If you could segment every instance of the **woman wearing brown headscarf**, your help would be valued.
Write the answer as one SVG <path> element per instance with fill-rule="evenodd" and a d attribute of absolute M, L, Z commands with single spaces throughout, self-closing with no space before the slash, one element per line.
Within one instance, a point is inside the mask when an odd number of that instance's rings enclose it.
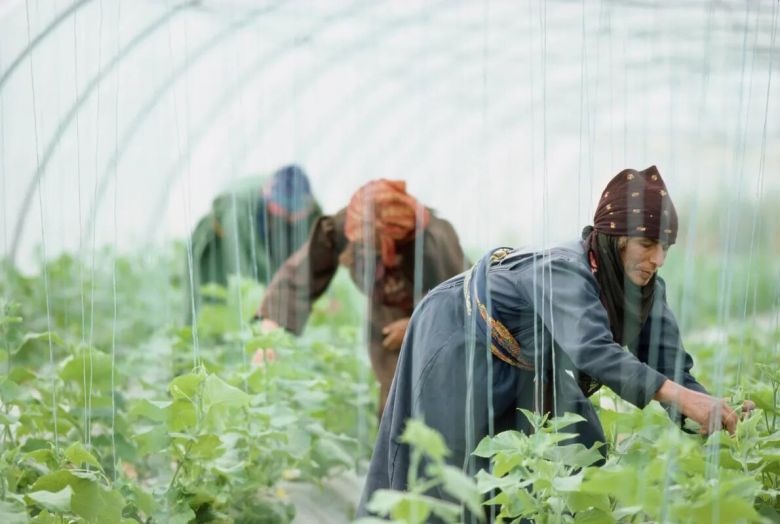
<path fill-rule="evenodd" d="M 297 334 L 302 332 L 311 310 L 312 303 L 325 292 L 340 264 L 348 267 L 352 279 L 359 289 L 371 298 L 369 311 L 370 335 L 369 351 L 372 367 L 380 385 L 379 411 L 380 415 L 388 394 L 400 348 L 415 302 L 436 285 L 464 270 L 467 265 L 457 235 L 449 222 L 437 216 L 407 193 L 404 181 L 379 179 L 368 183 L 355 192 L 346 208 L 331 216 L 323 216 L 314 223 L 308 241 L 284 263 L 270 283 L 257 314 L 269 325 L 279 325 Z"/>
<path fill-rule="evenodd" d="M 655 165 L 643 171 L 624 170 L 610 181 L 600 199 L 593 226 L 585 227 L 582 240 L 541 251 L 522 251 L 502 248 L 489 252 L 472 270 L 433 289 L 417 307 L 409 326 L 379 432 L 359 511 L 363 515 L 372 493 L 379 489 L 405 490 L 410 466 L 410 450 L 399 438 L 409 417 L 419 418 L 442 434 L 451 452 L 446 461 L 473 474 L 480 468 L 488 469 L 487 461 L 470 454 L 484 436 L 510 430 L 531 431 L 519 408 L 558 416 L 568 412 L 580 414 L 585 420 L 567 428 L 587 447 L 606 440 L 589 396 L 604 384 L 625 400 L 641 408 L 654 399 L 671 406 L 671 415 L 691 417 L 707 432 L 724 427 L 733 433 L 738 415 L 722 400 L 710 396 L 691 374 L 692 360 L 683 348 L 677 324 L 666 302 L 664 281 L 656 274 L 677 234 L 677 214 Z M 447 493 L 436 487 L 428 495 L 448 499 Z M 419 474 L 424 476 L 426 464 L 421 464 Z"/>

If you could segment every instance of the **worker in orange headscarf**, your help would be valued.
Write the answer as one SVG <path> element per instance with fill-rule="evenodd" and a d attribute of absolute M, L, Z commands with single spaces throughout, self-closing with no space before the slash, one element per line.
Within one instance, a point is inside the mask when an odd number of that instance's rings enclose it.
<path fill-rule="evenodd" d="M 296 334 L 302 331 L 311 310 L 311 303 L 324 293 L 340 264 L 346 266 L 357 287 L 371 298 L 368 319 L 370 326 L 369 350 L 372 367 L 380 385 L 379 411 L 380 415 L 388 395 L 401 345 L 414 305 L 433 287 L 464 270 L 467 264 L 456 233 L 449 222 L 440 218 L 407 193 L 405 181 L 378 179 L 365 184 L 352 197 L 348 206 L 334 215 L 320 217 L 313 225 L 308 241 L 284 263 L 270 283 L 257 315 L 269 326 L 278 325 Z"/>

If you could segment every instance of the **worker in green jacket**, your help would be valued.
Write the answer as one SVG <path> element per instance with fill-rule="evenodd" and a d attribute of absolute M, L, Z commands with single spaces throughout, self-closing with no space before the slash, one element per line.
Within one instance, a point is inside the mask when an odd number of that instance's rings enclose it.
<path fill-rule="evenodd" d="M 289 165 L 281 168 L 269 177 L 253 177 L 241 180 L 214 199 L 210 213 L 199 221 L 191 237 L 191 259 L 188 253 L 185 277 L 186 301 L 186 320 L 191 323 L 193 311 L 197 311 L 204 298 L 200 292 L 201 286 L 212 282 L 226 287 L 229 274 L 252 278 L 264 284 L 268 283 L 282 263 L 306 241 L 311 225 L 323 213 L 312 194 L 309 180 L 303 169 L 296 165 Z"/>

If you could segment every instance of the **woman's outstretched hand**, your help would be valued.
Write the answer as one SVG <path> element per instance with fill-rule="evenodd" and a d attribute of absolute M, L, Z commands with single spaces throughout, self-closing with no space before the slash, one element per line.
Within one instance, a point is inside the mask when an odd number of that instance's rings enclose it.
<path fill-rule="evenodd" d="M 703 434 L 710 434 L 725 428 L 733 436 L 738 420 L 742 417 L 746 416 L 756 407 L 752 401 L 745 401 L 742 406 L 741 415 L 729 406 L 726 400 L 718 398 L 686 388 L 670 380 L 666 380 L 653 398 L 658 401 L 675 405 L 683 415 L 698 423 Z"/>

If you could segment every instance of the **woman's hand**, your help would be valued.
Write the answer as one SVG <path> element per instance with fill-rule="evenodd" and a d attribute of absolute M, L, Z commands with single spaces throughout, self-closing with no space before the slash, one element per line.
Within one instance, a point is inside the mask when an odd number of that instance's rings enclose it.
<path fill-rule="evenodd" d="M 260 322 L 260 326 L 265 332 L 271 331 L 280 327 L 280 325 L 274 321 L 270 319 L 266 318 L 262 318 Z"/>
<path fill-rule="evenodd" d="M 684 391 L 681 397 L 682 401 L 680 407 L 681 412 L 701 425 L 701 433 L 706 434 L 710 434 L 725 428 L 730 434 L 734 434 L 739 416 L 728 404 L 725 399 L 716 398 L 697 391 L 690 390 L 686 388 L 682 388 Z"/>
<path fill-rule="evenodd" d="M 382 330 L 382 334 L 384 335 L 383 346 L 388 351 L 396 352 L 400 350 L 410 319 L 407 317 L 392 322 L 386 325 Z"/>
<path fill-rule="evenodd" d="M 681 413 L 699 424 L 703 434 L 710 434 L 725 428 L 730 434 L 734 434 L 739 416 L 728 404 L 725 399 L 721 399 L 696 391 L 686 388 L 668 379 L 655 394 L 654 398 L 659 401 L 676 405 Z M 746 401 L 742 409 L 743 416 L 747 414 L 753 409 L 754 405 L 751 401 Z"/>
<path fill-rule="evenodd" d="M 745 400 L 742 405 L 741 412 L 741 419 L 743 419 L 751 414 L 751 413 L 755 407 L 756 407 L 754 402 L 750 400 Z"/>

